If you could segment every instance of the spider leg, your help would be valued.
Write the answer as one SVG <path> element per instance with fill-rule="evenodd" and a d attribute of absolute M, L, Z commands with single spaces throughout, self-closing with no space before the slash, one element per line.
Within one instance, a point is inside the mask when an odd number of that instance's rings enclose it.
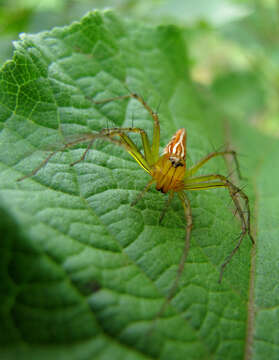
<path fill-rule="evenodd" d="M 43 168 L 56 153 L 61 152 L 75 145 L 89 141 L 89 143 L 81 158 L 70 165 L 72 166 L 76 164 L 85 159 L 87 153 L 93 144 L 96 139 L 103 139 L 111 142 L 123 148 L 130 153 L 144 170 L 150 173 L 150 168 L 149 164 L 145 158 L 138 149 L 134 143 L 126 134 L 128 132 L 141 133 L 139 134 L 145 133 L 143 129 L 135 128 L 114 128 L 110 129 L 104 129 L 97 133 L 86 133 L 78 136 L 72 140 L 63 145 L 59 149 L 52 152 L 30 173 L 16 180 L 21 181 L 29 177 L 36 175 L 39 170 Z M 114 138 L 114 136 L 119 136 L 120 140 Z M 148 143 L 144 143 L 146 148 L 148 147 Z"/>
<path fill-rule="evenodd" d="M 119 135 L 123 141 L 123 142 L 127 144 L 137 152 L 141 153 L 140 152 L 140 151 L 132 140 L 128 137 L 127 133 L 139 133 L 141 137 L 143 146 L 144 154 L 145 159 L 148 164 L 152 164 L 153 161 L 151 151 L 151 147 L 146 133 L 143 129 L 139 128 L 120 128 L 118 129 L 119 133 L 114 135 Z"/>
<path fill-rule="evenodd" d="M 92 146 L 94 142 L 98 136 L 97 134 L 96 136 L 92 138 L 83 154 L 80 159 L 70 164 L 70 166 L 73 166 L 80 162 L 85 160 L 86 155 Z M 108 139 L 112 142 L 118 145 L 122 146 L 122 143 L 119 141 L 115 139 Z M 101 138 L 102 138 L 102 136 L 98 137 Z M 94 136 L 93 134 L 92 136 Z"/>
<path fill-rule="evenodd" d="M 152 109 L 145 101 L 141 96 L 136 93 L 131 93 L 129 94 L 110 98 L 99 101 L 97 101 L 91 100 L 96 104 L 100 104 L 122 99 L 133 98 L 140 102 L 143 106 L 148 112 L 151 116 L 153 120 L 154 124 L 153 129 L 153 138 L 152 145 L 150 150 L 153 164 L 158 160 L 159 156 L 160 134 L 160 129 L 159 118 L 157 112 L 154 112 Z"/>
<path fill-rule="evenodd" d="M 155 180 L 151 179 L 144 188 L 138 195 L 135 200 L 131 203 L 131 206 L 137 205 L 136 204 L 144 195 L 149 189 L 150 187 L 154 182 L 154 181 Z"/>
<path fill-rule="evenodd" d="M 186 175 L 187 177 L 191 177 L 207 162 L 211 159 L 217 156 L 223 156 L 228 154 L 232 155 L 234 160 L 237 172 L 239 179 L 243 179 L 242 178 L 236 152 L 232 150 L 224 150 L 226 151 L 221 151 L 213 152 L 209 154 L 203 158 L 196 164 L 191 167 L 186 171 Z"/>
<path fill-rule="evenodd" d="M 172 191 L 170 191 L 169 195 L 165 203 L 165 205 L 160 216 L 159 220 L 159 224 L 161 224 L 164 217 L 169 207 L 174 195 L 174 192 Z"/>
<path fill-rule="evenodd" d="M 92 139 L 89 143 L 81 158 L 78 160 L 71 163 L 70 166 L 73 166 L 82 161 L 84 161 L 87 153 L 90 149 L 93 144 L 93 143 L 95 139 Z"/>
<path fill-rule="evenodd" d="M 52 152 L 47 156 L 47 158 L 42 161 L 39 166 L 35 168 L 32 172 L 17 179 L 16 181 L 19 182 L 29 177 L 36 175 L 36 173 L 48 163 L 48 161 L 60 150 L 57 150 Z M 62 152 L 65 148 L 64 146 L 61 150 Z"/>
<path fill-rule="evenodd" d="M 169 296 L 170 300 L 173 295 L 175 291 L 179 281 L 179 279 L 184 269 L 184 267 L 188 254 L 190 246 L 190 242 L 191 232 L 193 224 L 192 219 L 192 214 L 190 202 L 186 195 L 184 191 L 180 191 L 178 194 L 181 200 L 184 211 L 184 214 L 186 222 L 186 230 L 184 247 L 176 277 L 174 284 L 172 286 Z"/>
<path fill-rule="evenodd" d="M 176 290 L 182 273 L 184 269 L 185 262 L 186 262 L 189 251 L 190 245 L 191 232 L 193 224 L 192 219 L 192 214 L 190 202 L 186 195 L 184 191 L 179 191 L 178 195 L 180 199 L 184 210 L 185 222 L 186 222 L 185 237 L 183 252 L 179 262 L 178 270 L 177 271 L 176 276 L 172 284 L 166 299 L 158 313 L 155 320 L 159 318 L 164 312 L 168 304 L 172 299 L 174 295 Z"/>
<path fill-rule="evenodd" d="M 250 218 L 250 210 L 249 201 L 247 196 L 244 192 L 229 181 L 225 176 L 219 175 L 208 175 L 194 178 L 186 179 L 184 190 L 206 190 L 212 188 L 223 187 L 227 188 L 232 199 L 235 205 L 237 213 L 240 218 L 241 222 L 241 227 L 242 229 L 240 234 L 238 243 L 226 259 L 221 266 L 220 274 L 219 278 L 219 282 L 221 282 L 225 268 L 239 248 L 245 236 L 247 233 L 253 245 L 254 244 L 254 240 L 251 233 Z M 243 199 L 247 213 L 247 218 L 245 218 L 245 212 L 239 199 L 237 195 L 238 195 Z"/>
<path fill-rule="evenodd" d="M 154 124 L 153 129 L 153 139 L 152 143 L 151 150 L 153 161 L 154 164 L 158 159 L 159 157 L 160 134 L 160 127 L 158 114 L 152 110 L 150 106 L 144 101 L 144 99 L 137 94 L 132 92 L 131 97 L 132 97 L 138 100 L 149 113 L 153 119 Z"/>
<path fill-rule="evenodd" d="M 17 179 L 18 182 L 23 180 L 29 177 L 36 175 L 39 170 L 44 167 L 55 154 L 61 151 L 63 151 L 71 147 L 80 143 L 88 141 L 92 138 L 92 142 L 94 138 L 94 134 L 82 134 L 84 135 L 79 135 L 77 138 L 71 141 L 70 141 L 64 145 L 59 149 L 52 152 L 30 173 L 21 177 L 22 178 Z"/>
<path fill-rule="evenodd" d="M 103 136 L 107 136 L 109 139 L 113 139 L 115 135 L 120 137 L 120 141 L 125 148 L 144 170 L 150 174 L 151 174 L 151 151 L 149 143 L 146 132 L 140 128 L 111 128 L 107 129 L 104 129 L 99 133 Z M 144 151 L 145 157 L 142 154 L 135 144 L 132 139 L 130 139 L 127 133 L 137 133 L 141 135 Z"/>
<path fill-rule="evenodd" d="M 73 163 L 73 165 L 83 160 L 84 160 L 86 154 L 89 150 L 96 138 L 101 138 L 113 142 L 125 148 L 146 171 L 150 174 L 150 168 L 149 164 L 152 162 L 151 157 L 151 149 L 148 138 L 146 133 L 143 129 L 139 128 L 106 128 L 95 134 L 87 134 L 85 139 L 81 138 L 73 143 L 65 144 L 69 147 L 75 144 L 86 141 L 92 139 L 87 148 L 81 159 Z M 145 158 L 141 153 L 134 142 L 126 135 L 128 133 L 137 133 L 141 135 L 144 150 Z M 115 136 L 120 136 L 120 142 L 113 138 Z M 65 149 L 63 148 L 57 151 L 62 151 Z"/>

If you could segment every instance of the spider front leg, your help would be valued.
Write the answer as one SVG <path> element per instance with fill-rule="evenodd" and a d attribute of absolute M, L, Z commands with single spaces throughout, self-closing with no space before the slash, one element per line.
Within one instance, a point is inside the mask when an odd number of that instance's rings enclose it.
<path fill-rule="evenodd" d="M 70 164 L 73 166 L 82 161 L 85 160 L 86 155 L 92 146 L 96 139 L 101 139 L 109 141 L 123 148 L 130 153 L 144 170 L 150 173 L 151 169 L 150 167 L 151 155 L 151 151 L 147 136 L 144 130 L 139 128 L 112 128 L 110 129 L 104 129 L 97 133 L 88 133 L 76 136 L 77 137 L 65 144 L 59 149 L 52 152 L 30 173 L 18 179 L 17 181 L 21 181 L 29 177 L 36 175 L 39 170 L 43 168 L 56 153 L 61 152 L 81 143 L 89 142 L 89 143 L 86 149 L 82 154 L 81 158 Z M 141 135 L 145 154 L 145 156 L 142 155 L 135 144 L 127 135 L 127 133 L 138 133 Z M 114 139 L 116 135 L 121 139 Z"/>
<path fill-rule="evenodd" d="M 86 156 L 88 152 L 92 146 L 95 140 L 94 137 L 89 143 L 86 149 L 80 159 L 78 159 L 78 160 L 71 163 L 70 166 L 73 166 L 80 162 L 84 161 Z"/>
<path fill-rule="evenodd" d="M 56 153 L 61 152 L 71 147 L 80 143 L 90 141 L 91 146 L 96 137 L 92 134 L 82 134 L 84 135 L 77 136 L 75 140 L 70 141 L 62 146 L 61 148 L 51 152 L 32 172 L 17 179 L 18 182 L 23 180 L 29 177 L 36 175 L 39 170 L 43 168 Z M 84 156 L 84 158 L 86 154 L 89 149 L 86 149 Z"/>
<path fill-rule="evenodd" d="M 150 157 L 153 165 L 159 158 L 160 135 L 160 127 L 158 114 L 152 110 L 152 108 L 147 104 L 143 98 L 136 93 L 131 93 L 129 94 L 110 98 L 99 101 L 92 101 L 96 104 L 100 104 L 109 102 L 119 100 L 130 98 L 134 98 L 135 99 L 143 105 L 143 106 L 151 116 L 153 120 L 153 138 L 151 147 L 146 148 L 150 153 Z M 144 143 L 143 141 L 143 145 L 144 147 Z"/>
<path fill-rule="evenodd" d="M 130 154 L 146 172 L 151 173 L 151 167 L 152 161 L 151 150 L 148 138 L 146 133 L 143 129 L 139 128 L 113 128 L 109 129 L 103 129 L 101 132 L 102 135 L 106 136 L 110 139 L 113 140 L 115 136 L 120 137 L 120 143 Z M 130 133 L 137 133 L 141 135 L 144 152 L 144 157 L 135 144 L 131 138 L 127 134 Z"/>
<path fill-rule="evenodd" d="M 114 136 L 120 137 L 120 145 L 124 147 L 145 171 L 151 175 L 151 169 L 153 161 L 152 152 L 146 132 L 140 128 L 113 128 L 109 129 L 104 129 L 99 133 L 103 136 L 107 136 L 109 140 L 115 141 Z M 142 154 L 139 150 L 136 145 L 131 138 L 127 134 L 130 133 L 137 133 L 141 135 L 142 143 L 143 144 L 144 156 Z M 151 179 L 142 191 L 138 196 L 131 204 L 132 207 L 138 202 L 149 189 L 155 180 Z M 86 154 L 89 149 L 91 144 L 90 143 L 82 156 L 80 160 L 76 161 L 74 164 L 84 159 Z"/>
<path fill-rule="evenodd" d="M 110 128 L 112 129 L 107 128 L 102 130 L 99 134 L 93 135 L 92 133 L 92 138 L 83 154 L 80 159 L 70 164 L 70 166 L 73 166 L 80 162 L 84 161 L 87 154 L 96 138 L 103 138 L 121 146 L 125 145 L 124 146 L 127 151 L 133 150 L 135 152 L 139 152 L 136 146 L 126 134 L 126 133 L 131 132 L 141 133 L 144 149 L 146 150 L 146 154 L 147 162 L 150 157 L 149 145 L 147 136 L 144 130 L 137 128 Z M 121 141 L 115 139 L 112 137 L 117 135 L 121 137 Z"/>
<path fill-rule="evenodd" d="M 240 189 L 229 181 L 225 176 L 219 175 L 209 175 L 185 179 L 185 183 L 184 190 L 205 190 L 213 188 L 223 187 L 227 188 L 236 208 L 236 211 L 240 218 L 242 230 L 239 239 L 238 243 L 221 266 L 220 274 L 219 278 L 219 282 L 221 282 L 225 268 L 239 248 L 242 242 L 245 235 L 248 234 L 253 245 L 254 244 L 254 240 L 251 233 L 250 220 L 250 210 L 249 201 L 247 195 Z M 245 210 L 243 210 L 241 203 L 237 195 L 239 195 L 244 201 L 245 207 L 247 212 L 247 216 L 245 219 Z"/>
<path fill-rule="evenodd" d="M 111 132 L 111 136 L 116 135 L 120 136 L 121 140 L 126 146 L 127 150 L 130 154 L 139 164 L 146 171 L 152 176 L 152 166 L 158 161 L 159 157 L 160 135 L 160 127 L 158 114 L 152 110 L 152 108 L 146 103 L 142 97 L 135 93 L 131 93 L 126 95 L 115 97 L 98 101 L 92 101 L 96 104 L 100 104 L 129 98 L 133 98 L 140 102 L 143 106 L 148 112 L 151 116 L 153 120 L 153 136 L 152 145 L 150 145 L 146 132 L 142 129 L 138 128 L 123 128 L 107 129 L 107 132 Z M 142 143 L 144 152 L 144 158 L 134 143 L 127 135 L 130 132 L 140 133 L 142 139 Z M 134 206 L 143 196 L 147 192 L 151 185 L 155 182 L 154 177 L 145 187 L 135 200 L 132 202 L 131 206 Z M 160 220 L 162 220 L 162 215 Z"/>

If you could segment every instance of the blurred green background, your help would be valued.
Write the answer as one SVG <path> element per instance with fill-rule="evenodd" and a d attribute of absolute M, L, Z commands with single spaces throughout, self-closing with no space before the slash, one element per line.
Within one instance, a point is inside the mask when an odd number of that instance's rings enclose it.
<path fill-rule="evenodd" d="M 143 20 L 152 24 L 175 24 L 184 30 L 185 37 L 191 58 L 192 78 L 210 89 L 210 93 L 218 102 L 219 106 L 224 106 L 228 114 L 235 115 L 252 124 L 259 130 L 275 137 L 279 137 L 279 123 L 278 119 L 279 109 L 278 95 L 279 89 L 279 73 L 278 69 L 279 53 L 279 1 L 275 0 L 159 0 L 68 0 L 1 0 L 0 5 L 0 64 L 11 58 L 13 49 L 12 42 L 17 39 L 20 32 L 34 33 L 50 29 L 54 26 L 63 26 L 81 18 L 88 11 L 94 9 L 114 8 L 118 13 L 125 17 Z"/>

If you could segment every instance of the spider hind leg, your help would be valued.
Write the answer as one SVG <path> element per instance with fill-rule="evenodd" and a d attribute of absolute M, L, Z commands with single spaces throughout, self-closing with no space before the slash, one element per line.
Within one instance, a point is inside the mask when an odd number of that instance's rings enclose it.
<path fill-rule="evenodd" d="M 213 188 L 223 187 L 228 189 L 231 198 L 234 203 L 236 210 L 241 222 L 241 232 L 239 236 L 239 239 L 236 245 L 224 262 L 222 263 L 219 278 L 219 284 L 222 280 L 225 268 L 239 248 L 246 234 L 248 235 L 253 245 L 254 244 L 254 240 L 251 233 L 250 216 L 250 210 L 249 201 L 247 195 L 243 191 L 228 180 L 225 176 L 219 175 L 213 175 L 208 175 L 190 178 L 185 181 L 185 190 L 205 190 Z M 243 201 L 241 203 L 240 197 Z"/>
<path fill-rule="evenodd" d="M 185 224 L 185 234 L 183 251 L 179 261 L 178 269 L 177 269 L 175 277 L 172 283 L 165 300 L 156 316 L 155 322 L 163 314 L 167 306 L 173 298 L 177 289 L 188 255 L 190 247 L 191 234 L 193 223 L 192 218 L 192 214 L 190 202 L 186 195 L 184 191 L 178 191 L 178 195 L 181 201 L 183 207 L 186 226 Z M 172 201 L 168 199 L 166 205 L 169 205 L 168 202 Z"/>
<path fill-rule="evenodd" d="M 169 194 L 168 198 L 166 200 L 165 205 L 161 213 L 159 220 L 159 224 L 161 224 L 169 207 L 174 195 L 174 193 L 172 190 Z"/>
<path fill-rule="evenodd" d="M 130 206 L 132 207 L 136 205 L 138 202 L 138 201 L 142 199 L 145 194 L 149 189 L 150 187 L 154 182 L 153 178 L 152 180 L 149 181 L 143 189 L 138 195 L 132 202 Z"/>
<path fill-rule="evenodd" d="M 239 248 L 246 234 L 248 234 L 253 246 L 255 243 L 254 239 L 251 233 L 250 218 L 250 210 L 249 201 L 247 196 L 241 189 L 237 187 L 229 181 L 227 179 L 228 189 L 231 197 L 234 203 L 236 208 L 236 212 L 240 218 L 241 224 L 242 229 L 239 235 L 237 244 L 222 264 L 219 277 L 219 284 L 222 280 L 225 268 Z M 242 208 L 239 200 L 237 196 L 239 194 L 243 200 L 245 205 L 245 209 Z M 245 217 L 245 213 L 247 213 L 246 219 Z"/>

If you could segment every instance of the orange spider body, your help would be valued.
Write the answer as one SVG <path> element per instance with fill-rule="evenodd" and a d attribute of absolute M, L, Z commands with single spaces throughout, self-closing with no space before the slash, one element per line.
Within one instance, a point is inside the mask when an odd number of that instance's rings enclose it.
<path fill-rule="evenodd" d="M 184 186 L 183 180 L 185 176 L 186 168 L 186 164 L 185 160 L 186 154 L 186 132 L 184 128 L 178 130 L 164 149 L 164 153 L 155 164 L 152 169 L 151 177 L 156 181 L 156 189 L 162 193 L 166 193 L 170 190 L 177 191 L 183 190 Z"/>

